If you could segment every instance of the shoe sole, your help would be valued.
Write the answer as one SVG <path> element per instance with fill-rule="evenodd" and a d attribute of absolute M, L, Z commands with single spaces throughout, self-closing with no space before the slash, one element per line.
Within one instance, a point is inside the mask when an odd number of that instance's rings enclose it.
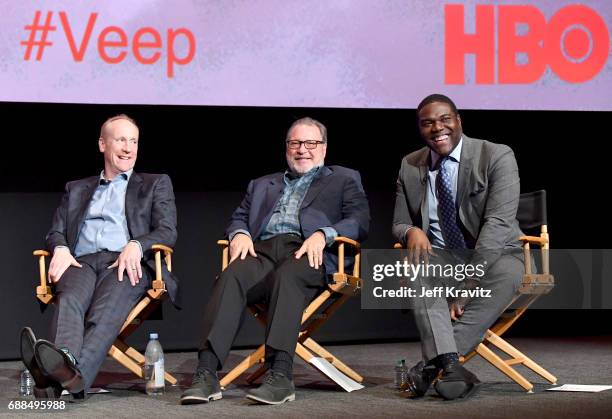
<path fill-rule="evenodd" d="M 206 398 L 205 397 L 189 396 L 181 397 L 180 403 L 183 405 L 201 404 L 222 399 L 222 394 L 223 393 L 219 392 L 213 394 Z"/>
<path fill-rule="evenodd" d="M 268 400 L 252 395 L 248 394 L 250 395 L 246 395 L 246 398 L 263 404 L 276 405 L 282 404 L 286 402 L 293 401 L 295 400 L 295 394 L 292 394 L 284 398 L 283 400 L 279 401 L 272 401 Z"/>
<path fill-rule="evenodd" d="M 36 338 L 30 327 L 24 327 L 21 332 L 20 337 L 20 351 L 21 359 L 25 367 L 31 372 L 34 367 L 39 368 L 38 366 L 34 366 L 35 360 L 34 346 L 36 342 Z M 33 389 L 33 393 L 36 399 L 58 399 L 61 397 L 62 389 L 57 383 L 46 383 L 48 384 L 52 384 L 47 387 L 41 387 L 35 386 Z"/>
<path fill-rule="evenodd" d="M 29 327 L 24 327 L 21 332 L 20 337 L 20 352 L 21 358 L 23 363 L 26 368 L 31 369 L 34 358 L 34 347 L 36 339 L 32 331 Z"/>
<path fill-rule="evenodd" d="M 446 400 L 467 399 L 474 395 L 480 387 L 481 383 L 468 384 L 462 381 L 453 381 L 451 382 L 438 382 L 435 387 L 438 394 Z"/>

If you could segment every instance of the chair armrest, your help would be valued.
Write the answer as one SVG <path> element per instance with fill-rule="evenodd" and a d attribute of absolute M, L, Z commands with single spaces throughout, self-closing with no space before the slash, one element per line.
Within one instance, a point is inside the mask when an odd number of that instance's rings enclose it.
<path fill-rule="evenodd" d="M 359 277 L 360 268 L 360 264 L 361 248 L 360 243 L 347 237 L 341 236 L 335 237 L 334 243 L 338 244 L 338 273 L 342 275 L 344 274 L 344 256 L 345 250 L 344 246 L 349 245 L 355 249 L 355 257 L 352 276 Z"/>
<path fill-rule="evenodd" d="M 217 243 L 222 249 L 222 271 L 225 270 L 229 263 L 229 245 L 230 241 L 225 239 L 223 240 L 218 240 Z"/>
<path fill-rule="evenodd" d="M 522 236 L 518 239 L 524 243 L 536 244 L 542 246 L 548 243 L 548 239 L 546 238 L 535 236 Z"/>
<path fill-rule="evenodd" d="M 33 250 L 33 255 L 39 259 L 39 276 L 40 284 L 36 288 L 36 296 L 39 300 L 45 304 L 48 304 L 54 298 L 51 286 L 48 285 L 46 271 L 46 266 L 45 257 L 51 256 L 49 251 L 43 250 Z"/>
<path fill-rule="evenodd" d="M 335 243 L 342 243 L 347 244 L 352 246 L 358 250 L 360 250 L 361 247 L 359 242 L 343 236 L 337 236 L 335 239 Z"/>
<path fill-rule="evenodd" d="M 153 244 L 150 249 L 154 252 L 155 262 L 155 280 L 152 281 L 151 288 L 148 293 L 152 298 L 157 299 L 161 297 L 166 291 L 165 283 L 162 274 L 162 270 L 161 257 L 163 252 L 168 271 L 172 272 L 172 262 L 171 257 L 173 253 L 173 249 L 163 244 Z"/>

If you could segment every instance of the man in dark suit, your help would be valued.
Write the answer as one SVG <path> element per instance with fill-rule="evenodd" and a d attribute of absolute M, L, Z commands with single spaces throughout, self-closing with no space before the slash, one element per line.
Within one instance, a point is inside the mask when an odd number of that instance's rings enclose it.
<path fill-rule="evenodd" d="M 219 277 L 205 312 L 203 337 L 198 366 L 192 385 L 181 397 L 181 404 L 203 403 L 222 398 L 216 371 L 221 369 L 239 328 L 243 311 L 247 304 L 264 301 L 268 307 L 265 338 L 266 360 L 272 371 L 262 385 L 246 394 L 248 398 L 261 403 L 276 404 L 294 400 L 295 396 L 292 374 L 293 359 L 303 310 L 320 289 L 326 286 L 326 275 L 337 271 L 337 262 L 329 251 L 336 236 L 345 236 L 355 240 L 364 240 L 369 226 L 369 206 L 357 171 L 338 166 L 324 166 L 327 143 L 326 127 L 312 118 L 303 118 L 293 123 L 286 136 L 286 157 L 289 169 L 282 173 L 271 174 L 251 181 L 244 199 L 233 215 L 226 232 L 230 242 L 230 264 Z"/>
<path fill-rule="evenodd" d="M 436 249 L 449 249 L 457 254 L 466 249 L 473 249 L 469 262 L 473 265 L 485 266 L 482 279 L 475 277 L 465 282 L 465 287 L 471 289 L 478 287 L 490 290 L 490 297 L 448 301 L 439 298 L 432 304 L 417 299 L 414 314 L 421 337 L 423 358 L 410 372 L 410 390 L 417 396 L 423 396 L 438 374 L 442 373 L 435 387 L 439 394 L 448 399 L 470 396 L 478 386 L 479 380 L 459 363 L 459 356 L 468 354 L 481 342 L 486 331 L 511 301 L 517 290 L 524 271 L 524 264 L 520 255 L 518 237 L 522 235 L 516 219 L 520 190 L 518 170 L 513 151 L 507 146 L 471 138 L 463 134 L 460 116 L 452 100 L 445 96 L 434 94 L 425 98 L 418 106 L 418 127 L 427 146 L 403 158 L 398 178 L 393 227 L 393 236 L 411 251 L 411 259 L 416 262 L 433 257 Z"/>
<path fill-rule="evenodd" d="M 36 340 L 30 328 L 24 328 L 21 334 L 22 359 L 33 375 L 36 383 L 36 396 L 57 397 L 63 388 L 81 398 L 85 390 L 91 386 L 98 371 L 129 312 L 149 287 L 154 269 L 153 255 L 149 249 L 156 243 L 174 246 L 177 237 L 176 214 L 172 184 L 167 175 L 140 174 L 133 171 L 138 151 L 139 129 L 133 120 L 125 115 L 119 115 L 107 120 L 102 126 L 98 143 L 100 151 L 104 156 L 104 169 L 100 175 L 67 183 L 65 193 L 53 219 L 52 226 L 46 238 L 48 250 L 53 254 L 48 271 L 49 281 L 55 284 L 55 308 L 52 327 L 53 343 L 45 340 Z M 178 284 L 175 277 L 165 269 L 164 276 L 170 297 L 176 304 Z"/>

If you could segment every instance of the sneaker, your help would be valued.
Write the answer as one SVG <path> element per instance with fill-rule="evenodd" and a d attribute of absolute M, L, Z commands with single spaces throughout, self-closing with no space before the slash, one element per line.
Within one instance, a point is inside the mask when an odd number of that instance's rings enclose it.
<path fill-rule="evenodd" d="M 266 378 L 261 386 L 255 389 L 249 390 L 247 393 L 246 398 L 261 403 L 274 405 L 281 404 L 288 401 L 295 401 L 295 389 L 293 381 L 281 373 L 271 371 Z"/>
<path fill-rule="evenodd" d="M 222 395 L 218 378 L 216 375 L 207 370 L 197 370 L 194 375 L 191 387 L 186 390 L 181 396 L 180 402 L 182 405 L 199 404 L 221 399 Z"/>

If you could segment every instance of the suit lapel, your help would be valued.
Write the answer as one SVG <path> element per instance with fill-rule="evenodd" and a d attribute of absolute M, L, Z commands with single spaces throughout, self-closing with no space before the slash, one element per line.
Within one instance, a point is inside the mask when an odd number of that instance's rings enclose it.
<path fill-rule="evenodd" d="M 310 205 L 316 197 L 325 187 L 331 179 L 330 175 L 334 172 L 326 166 L 323 166 L 319 172 L 313 180 L 303 201 L 300 210 Z"/>
<path fill-rule="evenodd" d="M 279 174 L 271 179 L 266 188 L 265 197 L 252 225 L 258 229 L 256 233 L 255 237 L 259 237 L 263 230 L 267 225 L 272 215 L 273 210 L 281 195 L 284 187 L 283 174 Z"/>
<path fill-rule="evenodd" d="M 81 188 L 78 193 L 78 202 L 74 211 L 70 213 L 68 224 L 68 241 L 72 246 L 72 251 L 74 251 L 79 232 L 85 217 L 87 209 L 95 191 L 100 177 L 92 177 L 85 180 Z"/>
<path fill-rule="evenodd" d="M 465 196 L 468 186 L 473 166 L 473 159 L 474 153 L 473 148 L 473 144 L 470 138 L 464 135 L 463 138 L 463 142 L 457 182 L 457 195 L 456 204 L 458 208 L 460 208 Z"/>
<path fill-rule="evenodd" d="M 430 156 L 429 148 L 425 147 L 417 163 L 419 170 L 419 179 L 420 183 L 419 187 L 414 189 L 418 192 L 415 202 L 420 202 L 420 209 L 422 221 L 422 227 L 424 231 L 427 231 L 429 222 L 428 213 L 427 187 L 428 183 L 429 155 Z"/>
<path fill-rule="evenodd" d="M 142 185 L 143 179 L 137 172 L 133 172 L 128 182 L 125 199 L 125 213 L 129 232 L 131 237 L 136 237 L 140 235 L 139 233 L 133 231 L 133 221 L 136 217 L 135 212 L 137 205 L 139 192 Z"/>

